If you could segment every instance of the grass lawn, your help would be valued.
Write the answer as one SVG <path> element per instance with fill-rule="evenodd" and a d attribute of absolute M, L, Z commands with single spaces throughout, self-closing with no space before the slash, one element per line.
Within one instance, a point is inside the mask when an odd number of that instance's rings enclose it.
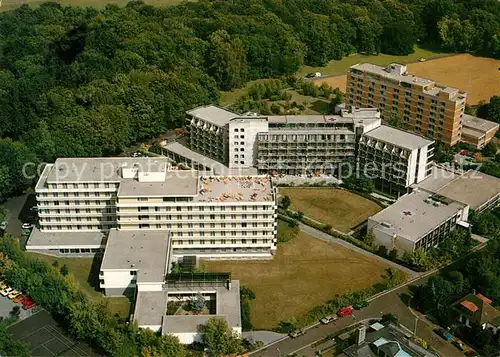
<path fill-rule="evenodd" d="M 303 76 L 313 72 L 319 72 L 325 75 L 328 74 L 341 74 L 347 72 L 350 66 L 360 63 L 366 62 L 378 65 L 387 65 L 394 62 L 403 64 L 417 62 L 421 58 L 432 59 L 451 55 L 449 53 L 429 51 L 415 46 L 415 52 L 406 56 L 397 56 L 381 54 L 377 55 L 368 55 L 356 54 L 345 57 L 340 60 L 335 60 L 331 61 L 324 67 L 318 67 L 302 66 L 297 74 L 299 76 Z"/>
<path fill-rule="evenodd" d="M 65 264 L 68 268 L 68 271 L 73 274 L 81 289 L 90 299 L 98 299 L 104 296 L 92 286 L 98 283 L 98 269 L 93 268 L 94 259 L 90 258 L 61 258 L 49 256 L 41 254 L 26 252 L 30 256 L 46 261 L 51 265 L 54 261 L 58 261 L 60 267 Z M 116 297 L 111 298 L 106 298 L 108 305 L 108 309 L 112 314 L 117 313 L 123 317 L 128 317 L 130 310 L 130 302 L 128 298 L 124 297 Z M 93 278 L 96 282 L 91 284 Z"/>
<path fill-rule="evenodd" d="M 265 261 L 205 261 L 205 270 L 211 272 L 231 272 L 233 279 L 239 279 L 241 284 L 249 287 L 256 295 L 256 299 L 251 301 L 251 320 L 256 329 L 270 329 L 276 327 L 281 321 L 300 316 L 306 313 L 315 306 L 322 304 L 332 298 L 337 294 L 344 294 L 351 290 L 361 290 L 383 281 L 383 275 L 387 266 L 383 263 L 338 245 L 330 244 L 313 238 L 301 232 L 296 237 L 287 243 L 279 245 L 276 255 L 273 260 Z M 280 224 L 278 229 L 287 229 L 286 225 Z"/>
<path fill-rule="evenodd" d="M 59 4 L 63 5 L 86 6 L 91 6 L 100 9 L 104 8 L 108 4 L 116 4 L 122 7 L 126 5 L 130 0 L 108 0 L 104 1 L 100 0 L 54 0 L 53 2 L 61 3 Z M 28 4 L 32 6 L 38 6 L 43 3 L 48 1 L 46 0 L 3 0 L 0 9 L 0 11 L 6 11 L 11 10 L 24 4 Z M 158 7 L 170 6 L 179 4 L 185 0 L 144 0 L 145 3 Z"/>
<path fill-rule="evenodd" d="M 304 215 L 323 223 L 332 225 L 332 227 L 343 232 L 347 233 L 353 228 L 365 220 L 370 216 L 382 210 L 376 203 L 365 198 L 345 190 L 330 188 L 279 188 L 280 195 L 285 196 L 289 196 L 291 200 L 291 209 L 295 211 L 302 211 Z"/>

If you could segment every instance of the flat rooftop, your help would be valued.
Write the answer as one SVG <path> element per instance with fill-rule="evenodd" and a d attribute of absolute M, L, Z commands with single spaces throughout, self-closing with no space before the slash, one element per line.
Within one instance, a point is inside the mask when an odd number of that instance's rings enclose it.
<path fill-rule="evenodd" d="M 256 174 L 257 170 L 253 168 L 236 169 L 232 169 L 215 160 L 201 154 L 190 149 L 185 145 L 180 142 L 174 142 L 163 145 L 163 148 L 172 153 L 184 158 L 188 161 L 192 161 L 196 163 L 205 167 L 212 172 L 217 175 L 247 174 L 249 175 Z"/>
<path fill-rule="evenodd" d="M 427 146 L 434 142 L 421 136 L 402 130 L 385 125 L 382 125 L 378 127 L 365 133 L 364 136 L 368 138 L 371 138 L 406 149 L 412 150 Z"/>
<path fill-rule="evenodd" d="M 48 249 L 53 246 L 58 248 L 96 248 L 103 247 L 106 243 L 106 234 L 99 232 L 42 232 L 38 227 L 34 227 L 30 235 L 26 245 L 27 249 Z"/>
<path fill-rule="evenodd" d="M 393 204 L 370 218 L 372 220 L 379 223 L 376 229 L 391 235 L 396 235 L 411 241 L 416 241 L 442 223 L 454 215 L 461 209 L 465 207 L 465 205 L 456 201 L 452 201 L 447 204 L 442 203 L 438 206 L 424 201 L 432 195 L 431 192 L 420 190 L 417 192 L 415 191 L 401 198 Z M 385 223 L 391 226 L 386 227 L 380 224 Z"/>
<path fill-rule="evenodd" d="M 236 113 L 230 111 L 213 105 L 208 105 L 206 106 L 198 107 L 191 110 L 187 111 L 187 114 L 197 118 L 211 123 L 220 127 L 222 127 L 229 123 L 231 119 L 239 117 L 240 115 Z"/>
<path fill-rule="evenodd" d="M 136 230 L 120 230 L 112 229 L 109 233 L 104 255 L 101 265 L 101 270 L 137 270 L 137 282 L 163 282 L 166 273 L 169 253 L 171 243 L 168 231 Z"/>
<path fill-rule="evenodd" d="M 408 73 L 402 74 L 387 70 L 390 66 L 385 67 L 367 63 L 357 64 L 350 67 L 352 69 L 356 69 L 365 72 L 373 74 L 378 75 L 385 78 L 391 79 L 410 84 L 417 84 L 423 86 L 433 84 L 433 87 L 423 91 L 424 93 L 432 96 L 436 96 L 440 92 L 445 92 L 451 94 L 452 96 L 455 94 L 466 94 L 461 92 L 456 88 L 451 87 L 447 86 L 443 86 L 436 84 L 433 80 L 413 75 Z M 391 65 L 397 65 L 396 63 Z M 465 99 L 464 97 L 459 99 Z"/>
<path fill-rule="evenodd" d="M 199 195 L 194 199 L 199 202 L 259 202 L 266 201 L 275 202 L 274 191 L 270 177 L 265 175 L 257 176 L 200 176 L 199 185 Z"/>
<path fill-rule="evenodd" d="M 166 287 L 167 303 L 168 305 L 168 293 L 173 295 L 183 292 L 216 293 L 216 315 L 196 315 L 192 316 L 176 315 L 169 315 L 164 317 L 162 331 L 163 334 L 172 333 L 193 332 L 197 331 L 198 325 L 206 323 L 210 318 L 219 317 L 225 319 L 230 327 L 241 327 L 241 318 L 240 297 L 239 293 L 240 289 L 240 284 L 239 280 L 231 280 L 231 291 L 223 287 L 198 287 L 190 289 L 184 288 L 176 288 Z"/>
<path fill-rule="evenodd" d="M 470 129 L 478 131 L 485 133 L 491 130 L 499 127 L 499 123 L 497 123 L 480 118 L 471 115 L 465 114 L 464 114 L 462 120 L 463 118 L 463 128 L 466 129 Z"/>
<path fill-rule="evenodd" d="M 164 182 L 140 182 L 134 179 L 124 180 L 121 183 L 118 192 L 118 197 L 135 197 L 146 196 L 148 197 L 159 196 L 163 197 L 168 196 L 181 197 L 196 196 L 198 193 L 198 171 L 190 170 L 178 170 L 167 172 L 166 177 Z"/>
<path fill-rule="evenodd" d="M 166 309 L 167 297 L 165 291 L 138 291 L 137 293 L 136 302 L 134 310 L 134 319 L 138 324 L 140 326 L 162 326 L 164 318 L 166 314 Z"/>
<path fill-rule="evenodd" d="M 127 158 L 58 158 L 54 164 L 47 165 L 49 169 L 46 168 L 42 176 L 47 183 L 70 182 L 118 182 L 122 181 L 121 168 L 125 167 L 129 168 L 136 167 L 142 172 L 165 172 L 168 167 L 168 160 L 166 157 L 146 158 Z M 45 181 L 40 179 L 39 183 L 43 185 Z"/>
<path fill-rule="evenodd" d="M 500 195 L 500 179 L 483 173 L 478 171 L 471 170 L 462 174 L 454 172 L 450 169 L 442 168 L 434 166 L 431 175 L 419 184 L 418 187 L 435 192 L 441 195 L 470 206 L 471 209 L 476 210 L 480 208 L 489 201 Z"/>

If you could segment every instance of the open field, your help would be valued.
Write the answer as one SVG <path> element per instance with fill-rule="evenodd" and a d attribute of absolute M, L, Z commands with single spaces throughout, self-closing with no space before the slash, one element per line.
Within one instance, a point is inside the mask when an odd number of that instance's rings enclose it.
<path fill-rule="evenodd" d="M 473 56 L 469 54 L 461 54 L 422 62 L 412 63 L 408 65 L 408 71 L 413 74 L 435 80 L 436 82 L 450 86 L 455 87 L 468 93 L 468 104 L 473 105 L 477 104 L 482 100 L 489 100 L 491 96 L 496 95 L 500 93 L 500 60 Z M 345 74 L 339 76 L 323 78 L 313 81 L 319 85 L 324 82 L 345 92 L 347 78 Z M 364 62 L 371 62 L 368 59 Z"/>
<path fill-rule="evenodd" d="M 68 267 L 68 270 L 75 278 L 79 285 L 81 290 L 86 293 L 87 296 L 92 299 L 98 299 L 104 296 L 100 292 L 96 291 L 90 282 L 93 277 L 98 281 L 98 275 L 92 276 L 93 272 L 92 273 L 93 258 L 60 258 L 34 253 L 25 253 L 28 255 L 35 258 L 46 261 L 51 264 L 56 260 L 61 268 L 64 264 Z M 112 314 L 117 313 L 123 317 L 128 317 L 130 309 L 130 303 L 128 299 L 124 297 L 118 297 L 114 298 L 107 298 L 108 305 L 108 309 Z"/>
<path fill-rule="evenodd" d="M 331 61 L 324 67 L 317 67 L 303 66 L 296 75 L 300 76 L 304 76 L 309 73 L 315 72 L 319 72 L 325 75 L 341 74 L 348 71 L 349 67 L 358 63 L 363 63 L 367 62 L 379 65 L 387 65 L 394 62 L 403 64 L 417 62 L 421 58 L 432 59 L 450 55 L 448 53 L 429 51 L 415 46 L 415 52 L 406 56 L 397 56 L 381 54 L 377 55 L 368 55 L 356 54 L 345 57 L 340 60 L 335 60 Z"/>
<path fill-rule="evenodd" d="M 344 294 L 351 290 L 362 290 L 382 281 L 384 272 L 387 266 L 383 263 L 338 245 L 333 245 L 313 238 L 301 232 L 298 236 L 286 243 L 279 245 L 276 256 L 271 261 L 205 261 L 205 270 L 213 272 L 231 272 L 232 278 L 240 280 L 241 284 L 249 287 L 256 295 L 256 299 L 251 301 L 251 320 L 256 329 L 270 329 L 277 326 L 279 322 L 303 315 L 315 306 L 319 305 L 339 294 Z"/>
<path fill-rule="evenodd" d="M 91 6 L 99 9 L 104 8 L 108 4 L 115 4 L 120 6 L 124 6 L 131 0 L 104 0 L 106 1 L 98 0 L 54 0 L 50 2 L 61 3 L 59 4 L 64 5 L 85 6 L 83 7 Z M 3 0 L 1 3 L 0 11 L 6 11 L 11 10 L 24 4 L 28 4 L 32 6 L 38 6 L 43 3 L 48 1 L 46 0 Z M 158 7 L 162 7 L 174 5 L 181 3 L 186 0 L 144 0 L 145 3 Z"/>
<path fill-rule="evenodd" d="M 280 195 L 290 197 L 291 201 L 290 209 L 296 211 L 301 211 L 306 216 L 323 223 L 332 225 L 332 227 L 343 232 L 347 233 L 354 227 L 382 209 L 374 202 L 345 190 L 330 188 L 279 188 Z"/>

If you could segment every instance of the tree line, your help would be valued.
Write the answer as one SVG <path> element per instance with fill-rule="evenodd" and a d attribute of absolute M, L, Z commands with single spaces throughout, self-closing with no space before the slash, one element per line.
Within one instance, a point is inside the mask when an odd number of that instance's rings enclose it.
<path fill-rule="evenodd" d="M 32 181 L 24 177 L 21 169 L 26 162 L 52 161 L 57 157 L 71 157 L 115 155 L 131 144 L 148 139 L 170 128 L 180 126 L 186 110 L 199 105 L 219 102 L 219 90 L 228 90 L 242 85 L 252 79 L 286 76 L 295 73 L 304 64 L 318 66 L 355 52 L 374 54 L 381 52 L 399 55 L 411 53 L 416 43 L 429 43 L 454 51 L 471 51 L 485 56 L 500 57 L 500 3 L 495 0 L 359 0 L 346 2 L 341 0 L 291 0 L 284 2 L 268 0 L 202 0 L 165 8 L 156 8 L 135 0 L 122 8 L 109 4 L 103 10 L 66 6 L 48 2 L 35 9 L 24 5 L 12 11 L 0 13 L 0 201 L 20 192 Z"/>

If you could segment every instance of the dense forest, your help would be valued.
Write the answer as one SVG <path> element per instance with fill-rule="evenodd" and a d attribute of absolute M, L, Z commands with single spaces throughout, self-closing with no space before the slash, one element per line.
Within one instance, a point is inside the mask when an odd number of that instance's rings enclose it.
<path fill-rule="evenodd" d="M 295 73 L 303 63 L 317 66 L 356 52 L 370 53 L 409 54 L 416 43 L 434 46 L 452 51 L 470 51 L 482 55 L 500 58 L 500 2 L 496 0 L 230 0 L 209 1 L 203 0 L 166 8 L 157 8 L 134 1 L 122 8 L 110 4 L 102 11 L 91 8 L 65 7 L 55 3 L 46 3 L 35 9 L 24 5 L 14 11 L 0 13 L 0 200 L 22 191 L 31 181 L 21 176 L 23 164 L 29 161 L 52 161 L 55 157 L 115 155 L 133 143 L 150 138 L 181 123 L 185 110 L 198 105 L 218 102 L 220 91 L 237 87 L 252 79 L 264 77 L 278 77 Z"/>

